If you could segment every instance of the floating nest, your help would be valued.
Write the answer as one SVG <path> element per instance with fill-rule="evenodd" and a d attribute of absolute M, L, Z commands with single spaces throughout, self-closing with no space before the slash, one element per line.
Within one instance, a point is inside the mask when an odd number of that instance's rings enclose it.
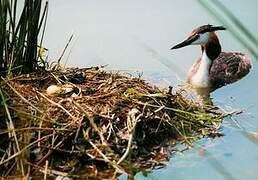
<path fill-rule="evenodd" d="M 193 141 L 202 137 L 212 137 L 220 135 L 219 130 L 222 119 L 224 115 L 206 107 L 200 106 L 193 101 L 184 97 L 181 92 L 177 92 L 170 88 L 163 90 L 151 85 L 140 78 L 107 71 L 97 67 L 81 69 L 70 69 L 54 71 L 44 71 L 2 80 L 0 91 L 2 101 L 0 113 L 0 155 L 1 159 L 0 166 L 0 177 L 27 176 L 37 177 L 41 180 L 43 176 L 53 178 L 57 177 L 90 178 L 103 177 L 110 178 L 111 176 L 115 178 L 122 173 L 132 175 L 139 171 L 143 171 L 162 166 L 171 155 L 171 144 L 182 143 L 189 147 Z"/>

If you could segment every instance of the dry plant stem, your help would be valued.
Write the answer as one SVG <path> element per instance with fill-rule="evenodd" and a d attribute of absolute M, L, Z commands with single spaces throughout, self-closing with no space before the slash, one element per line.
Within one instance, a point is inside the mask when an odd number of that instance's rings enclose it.
<path fill-rule="evenodd" d="M 117 173 L 118 173 L 116 169 L 115 172 L 114 171 L 112 178 L 111 176 L 111 180 L 117 180 Z"/>
<path fill-rule="evenodd" d="M 48 164 L 48 160 L 46 160 L 45 165 L 44 176 L 44 180 L 48 179 L 47 178 Z"/>
<path fill-rule="evenodd" d="M 8 176 L 12 171 L 15 166 L 16 166 L 16 162 L 12 164 L 11 167 L 10 166 L 7 172 L 6 172 L 4 176 Z"/>
<path fill-rule="evenodd" d="M 30 106 L 34 108 L 36 110 L 41 113 L 43 113 L 43 111 L 42 111 L 35 106 L 25 98 L 17 91 L 16 90 L 16 89 L 9 84 L 5 79 L 3 79 L 6 83 L 19 97 L 26 103 Z"/>
<path fill-rule="evenodd" d="M 45 131 L 68 131 L 66 132 L 72 131 L 72 130 L 61 128 L 60 129 L 58 128 L 54 129 L 56 128 L 45 128 L 41 127 L 43 128 L 37 127 L 26 127 L 28 128 L 23 128 L 11 130 L 8 130 L 0 132 L 0 136 L 2 134 L 6 134 L 11 132 L 12 131 L 18 132 L 19 131 L 28 131 L 32 130 Z"/>
<path fill-rule="evenodd" d="M 7 152 L 5 152 L 3 156 L 1 157 L 0 164 L 3 160 L 4 162 L 5 157 L 7 156 Z"/>
<path fill-rule="evenodd" d="M 6 122 L 9 130 L 12 135 L 11 134 L 9 138 L 11 138 L 13 136 L 15 141 L 16 147 L 19 153 L 20 149 L 19 143 L 17 138 L 16 133 L 14 130 L 15 129 L 14 126 L 11 115 L 10 113 L 7 105 L 3 94 L 1 89 L 0 88 L 0 93 L 4 107 L 5 107 L 5 109 L 9 122 Z M 25 175 L 24 172 L 24 170 L 22 158 L 19 158 L 20 166 L 23 177 Z"/>
<path fill-rule="evenodd" d="M 23 75 L 14 80 L 7 79 L 1 83 L 3 94 L 8 94 L 10 104 L 8 108 L 15 123 L 13 114 L 27 124 L 14 124 L 16 129 L 6 128 L 0 135 L 6 136 L 15 132 L 20 145 L 20 151 L 17 150 L 14 137 L 12 135 L 12 141 L 0 158 L 0 164 L 14 168 L 5 170 L 4 174 L 21 173 L 19 169 L 20 164 L 18 158 L 29 151 L 32 147 L 37 146 L 41 152 L 38 161 L 32 165 L 23 159 L 26 168 L 32 168 L 29 170 L 25 169 L 26 175 L 33 177 L 39 174 L 47 180 L 50 176 L 69 177 L 78 177 L 69 173 L 63 173 L 52 169 L 63 171 L 68 167 L 74 168 L 76 173 L 80 170 L 77 162 L 85 163 L 91 175 L 99 172 L 98 178 L 103 173 L 98 171 L 104 165 L 108 173 L 118 172 L 114 179 L 118 176 L 119 172 L 126 173 L 141 170 L 143 166 L 147 168 L 152 168 L 156 166 L 156 161 L 163 161 L 165 158 L 159 156 L 158 151 L 148 141 L 149 133 L 155 142 L 171 137 L 175 142 L 179 142 L 190 147 L 195 140 L 204 136 L 216 135 L 223 116 L 221 112 L 215 113 L 207 107 L 201 108 L 193 101 L 176 92 L 170 95 L 166 92 L 150 85 L 143 80 L 123 76 L 101 71 L 97 69 L 81 70 L 86 81 L 80 84 L 76 84 L 77 89 L 83 89 L 76 97 L 66 94 L 59 96 L 49 96 L 45 93 L 45 87 L 52 83 L 64 82 L 59 77 L 77 75 L 79 69 L 64 69 L 41 74 L 33 73 L 28 76 Z M 147 157 L 138 151 L 142 146 L 151 157 Z M 20 142 L 25 134 L 30 134 L 33 138 L 28 141 L 31 136 L 25 137 L 27 141 Z M 44 79 L 40 85 L 36 84 L 37 80 L 31 80 L 30 76 L 36 79 Z M 38 112 L 29 102 L 41 110 L 44 114 Z M 134 143 L 138 135 L 142 143 Z M 136 163 L 131 167 L 126 167 L 131 161 Z M 141 158 L 140 162 L 136 161 L 137 155 Z M 137 134 L 138 126 L 142 133 Z M 36 92 L 36 98 L 31 98 Z M 135 106 L 140 111 L 134 110 Z M 75 164 L 71 159 L 76 159 Z M 6 114 L 6 121 L 9 121 Z M 80 158 L 85 156 L 90 158 Z"/>
<path fill-rule="evenodd" d="M 58 83 L 58 84 L 62 84 L 61 79 L 58 78 L 55 74 L 51 72 L 50 74 L 51 74 Z"/>
<path fill-rule="evenodd" d="M 64 139 L 58 143 L 58 144 L 54 146 L 54 145 L 55 139 L 53 138 L 52 142 L 52 146 L 53 146 L 55 147 L 51 148 L 45 156 L 38 162 L 37 163 L 38 165 L 42 163 L 44 161 L 52 154 L 54 150 L 58 148 L 64 141 L 66 139 Z M 53 135 L 54 137 L 54 134 Z"/>
<path fill-rule="evenodd" d="M 75 106 L 77 107 L 83 112 L 90 122 L 90 123 L 93 128 L 98 134 L 100 138 L 103 145 L 107 145 L 106 141 L 103 135 L 99 129 L 98 128 L 93 119 L 94 118 L 89 117 L 87 113 L 79 104 L 74 101 L 72 101 Z"/>
<path fill-rule="evenodd" d="M 0 166 L 11 160 L 21 154 L 21 153 L 29 148 L 40 141 L 41 141 L 47 138 L 52 136 L 52 134 L 48 135 L 47 135 L 43 137 L 42 138 L 35 141 L 26 146 L 18 152 L 14 154 L 13 155 L 8 157 L 7 159 L 3 160 L 0 162 Z"/>
<path fill-rule="evenodd" d="M 42 127 L 43 120 L 41 120 L 39 124 L 39 128 L 43 128 Z M 42 138 L 41 137 L 41 131 L 39 131 L 38 134 L 38 139 Z M 38 147 L 40 147 L 40 141 L 38 144 Z"/>
<path fill-rule="evenodd" d="M 57 61 L 58 68 L 60 66 L 60 62 L 62 58 L 63 57 L 65 52 L 66 52 L 66 50 L 71 42 L 74 35 L 72 34 L 69 39 L 62 52 L 58 60 Z"/>
<path fill-rule="evenodd" d="M 126 173 L 118 164 L 108 159 L 108 157 L 103 153 L 102 152 L 90 139 L 87 139 L 91 146 L 103 157 L 104 161 L 106 161 L 108 163 L 120 173 Z"/>
<path fill-rule="evenodd" d="M 29 164 L 31 166 L 37 168 L 35 169 L 39 169 L 40 172 L 45 173 L 47 173 L 49 175 L 55 175 L 65 177 L 67 177 L 69 174 L 65 172 L 61 172 L 56 170 L 52 170 L 48 168 L 46 172 L 45 172 L 45 168 L 42 168 L 42 167 L 35 164 L 33 164 L 29 162 L 26 163 Z"/>
<path fill-rule="evenodd" d="M 31 166 L 29 165 L 27 167 L 27 173 L 25 178 L 23 179 L 27 179 L 25 180 L 29 179 L 29 178 L 31 174 Z M 26 160 L 26 164 L 28 164 L 27 162 Z"/>
<path fill-rule="evenodd" d="M 141 114 L 136 117 L 135 116 L 138 111 L 137 109 L 132 109 L 128 114 L 127 120 L 127 124 L 131 124 L 131 127 L 128 127 L 128 132 L 129 130 L 130 136 L 128 142 L 127 148 L 125 152 L 122 157 L 121 157 L 117 163 L 118 164 L 119 164 L 126 159 L 127 155 L 128 156 L 130 152 L 133 139 L 135 131 L 135 127 L 136 127 L 138 121 L 143 114 Z"/>
<path fill-rule="evenodd" d="M 27 113 L 12 106 L 13 107 L 9 106 L 9 109 L 11 109 L 20 114 L 23 115 L 36 119 L 39 121 L 48 122 L 53 122 L 53 119 L 46 117 L 44 116 L 46 115 L 45 113 L 43 117 L 42 115 L 40 116 L 39 116 L 29 113 Z"/>
<path fill-rule="evenodd" d="M 157 110 L 153 111 L 156 113 L 162 110 L 165 106 L 164 105 L 160 106 Z"/>
<path fill-rule="evenodd" d="M 108 93 L 101 95 L 90 97 L 92 96 L 85 96 L 89 99 L 99 99 L 107 97 L 112 95 L 116 93 L 115 89 L 114 91 L 112 91 Z"/>
<path fill-rule="evenodd" d="M 183 134 L 182 133 L 174 124 L 170 123 L 170 121 L 167 121 L 167 122 L 170 126 L 175 128 L 175 130 L 179 133 L 177 134 L 181 134 L 180 135 L 185 141 L 185 143 L 189 146 L 187 147 L 192 147 L 192 143 L 191 142 L 187 140 L 186 136 Z M 170 120 L 170 117 L 169 118 Z"/>
<path fill-rule="evenodd" d="M 113 119 L 113 117 L 111 117 L 108 115 L 103 115 L 98 113 L 93 110 L 91 109 L 93 108 L 91 108 L 85 104 L 84 106 L 90 111 L 96 115 L 97 115 L 101 117 L 111 119 L 109 118 Z M 77 105 L 79 105 L 78 103 Z M 84 109 L 84 111 L 85 111 L 85 110 Z"/>
<path fill-rule="evenodd" d="M 75 121 L 78 119 L 71 114 L 71 113 L 58 103 L 55 102 L 51 100 L 41 93 L 37 91 L 37 93 L 47 100 L 47 101 L 56 106 L 60 108 L 65 112 Z"/>
<path fill-rule="evenodd" d="M 197 114 L 182 110 L 174 108 L 166 107 L 167 106 L 162 106 L 163 109 L 170 110 L 172 111 L 181 113 L 186 114 L 193 116 L 199 116 Z M 143 103 L 138 101 L 136 103 L 141 105 L 145 105 L 151 107 L 155 107 L 159 108 L 160 106 L 147 103 Z"/>

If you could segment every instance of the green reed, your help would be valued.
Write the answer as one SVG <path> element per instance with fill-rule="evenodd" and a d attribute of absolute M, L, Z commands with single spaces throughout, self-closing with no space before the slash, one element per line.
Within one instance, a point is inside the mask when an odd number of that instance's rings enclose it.
<path fill-rule="evenodd" d="M 40 54 L 41 46 L 42 40 L 44 35 L 44 31 L 46 27 L 46 21 L 48 6 L 48 1 L 40 0 L 25 0 L 21 1 L 15 0 L 0 0 L 0 76 L 4 76 L 12 74 L 28 73 L 36 70 L 38 66 L 38 62 Z"/>

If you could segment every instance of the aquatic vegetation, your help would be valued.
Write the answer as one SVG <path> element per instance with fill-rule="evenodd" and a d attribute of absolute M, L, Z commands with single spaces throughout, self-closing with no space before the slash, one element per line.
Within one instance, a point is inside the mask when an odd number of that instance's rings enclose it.
<path fill-rule="evenodd" d="M 66 176 L 77 177 L 78 175 L 88 177 L 104 176 L 118 175 L 122 173 L 132 174 L 159 166 L 163 166 L 165 161 L 170 157 L 172 144 L 183 143 L 187 147 L 191 147 L 193 142 L 202 137 L 212 137 L 221 135 L 219 131 L 222 119 L 226 115 L 210 107 L 204 107 L 184 97 L 182 92 L 176 92 L 172 87 L 168 90 L 161 90 L 138 77 L 130 77 L 114 72 L 107 72 L 97 66 L 92 68 L 45 71 L 18 76 L 11 79 L 3 79 L 0 94 L 3 102 L 1 112 L 5 116 L 0 118 L 7 125 L 1 129 L 0 151 L 1 159 L 0 164 L 1 176 L 24 175 L 37 176 Z M 49 95 L 46 91 L 50 85 L 56 85 L 61 89 L 69 86 L 69 91 L 62 91 Z"/>
<path fill-rule="evenodd" d="M 187 148 L 192 147 L 192 143 L 203 137 L 215 137 L 221 135 L 220 128 L 223 117 L 227 115 L 222 113 L 210 106 L 201 106 L 197 103 L 185 97 L 183 91 L 176 91 L 173 87 L 162 90 L 149 84 L 138 77 L 129 77 L 116 72 L 108 72 L 98 67 L 79 69 L 60 69 L 60 62 L 63 56 L 64 51 L 57 61 L 57 65 L 51 70 L 45 70 L 48 63 L 41 57 L 46 50 L 42 45 L 46 22 L 48 3 L 42 8 L 42 1 L 30 0 L 25 0 L 23 10 L 19 13 L 17 9 L 17 0 L 0 0 L 0 18 L 1 22 L 0 33 L 0 129 L 0 177 L 5 178 L 21 178 L 37 177 L 41 179 L 51 177 L 109 178 L 118 176 L 122 173 L 132 175 L 140 171 L 146 173 L 149 169 L 162 167 L 174 151 L 173 145 L 181 143 Z M 72 39 L 72 35 L 67 44 L 66 49 Z M 169 65 L 165 61 L 161 58 L 162 63 Z M 146 50 L 152 51 L 152 49 L 146 46 Z M 22 73 L 30 73 L 25 75 L 19 75 Z"/>
<path fill-rule="evenodd" d="M 0 76 L 5 76 L 8 74 L 14 74 L 27 73 L 35 71 L 39 66 L 44 66 L 45 62 L 41 56 L 43 51 L 47 50 L 41 46 L 42 44 L 46 25 L 46 21 L 48 6 L 48 1 L 38 0 L 26 0 L 22 1 L 14 0 L 0 0 L 0 64 Z M 44 4 L 44 7 L 41 6 Z"/>

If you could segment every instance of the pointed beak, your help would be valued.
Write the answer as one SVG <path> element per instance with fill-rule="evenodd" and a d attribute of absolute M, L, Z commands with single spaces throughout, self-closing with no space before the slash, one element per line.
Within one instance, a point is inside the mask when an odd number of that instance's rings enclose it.
<path fill-rule="evenodd" d="M 212 26 L 211 29 L 211 31 L 226 30 L 226 28 L 222 26 Z"/>
<path fill-rule="evenodd" d="M 171 48 L 171 50 L 180 48 L 190 45 L 192 45 L 190 44 L 199 38 L 199 35 L 197 34 L 193 36 L 191 36 L 184 41 L 178 44 Z"/>

